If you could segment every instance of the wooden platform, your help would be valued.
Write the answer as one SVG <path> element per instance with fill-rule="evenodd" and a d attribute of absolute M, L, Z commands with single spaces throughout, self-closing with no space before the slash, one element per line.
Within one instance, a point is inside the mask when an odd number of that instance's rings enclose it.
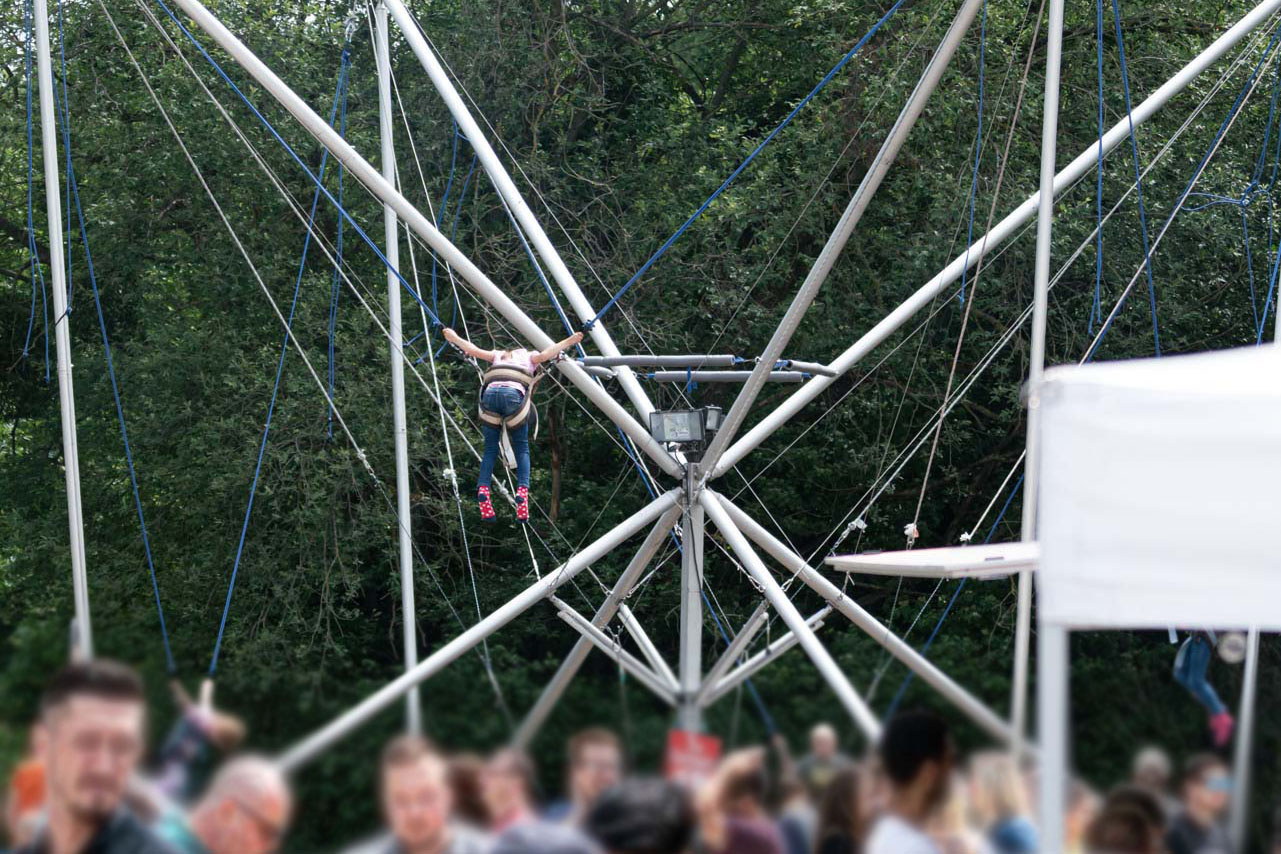
<path fill-rule="evenodd" d="M 993 544 L 834 556 L 825 560 L 826 564 L 840 571 L 855 573 L 927 578 L 966 578 L 987 579 L 1003 577 L 1030 570 L 1035 570 L 1039 562 L 1039 543 L 1015 543 Z"/>

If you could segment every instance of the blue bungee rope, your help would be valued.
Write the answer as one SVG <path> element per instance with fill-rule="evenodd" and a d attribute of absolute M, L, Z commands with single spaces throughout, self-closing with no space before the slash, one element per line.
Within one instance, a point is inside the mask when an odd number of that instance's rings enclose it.
<path fill-rule="evenodd" d="M 38 288 L 43 312 L 45 364 L 45 384 L 51 383 L 51 373 L 49 353 L 49 325 L 47 289 L 35 235 L 34 214 L 34 200 L 33 63 L 30 46 L 33 42 L 33 16 L 32 1 L 28 0 L 25 6 L 25 37 L 24 44 L 26 103 L 27 187 L 27 238 L 29 258 L 31 293 L 31 303 L 29 321 L 22 352 L 22 360 L 28 359 L 36 318 L 36 301 Z"/>
<path fill-rule="evenodd" d="M 341 292 L 345 220 L 338 218 L 333 268 L 331 279 L 330 308 L 327 337 L 328 353 L 328 397 L 326 439 L 332 442 L 335 411 L 333 403 L 336 385 L 336 339 L 338 312 Z M 341 102 L 338 107 L 339 113 L 339 134 L 345 139 L 347 130 L 347 110 L 349 89 L 344 81 L 341 85 Z M 338 164 L 337 197 L 338 205 L 343 206 L 345 168 L 340 160 Z M 344 79 L 350 68 L 350 43 L 344 46 L 340 66 L 340 80 Z"/>
<path fill-rule="evenodd" d="M 757 156 L 828 84 L 896 13 L 904 4 L 906 0 L 898 0 L 871 28 L 824 76 L 818 83 L 758 145 L 748 155 L 721 184 L 659 248 L 641 267 L 609 300 L 593 317 L 582 325 L 583 331 L 589 331 L 673 245 L 707 209 L 739 176 L 754 160 Z"/>

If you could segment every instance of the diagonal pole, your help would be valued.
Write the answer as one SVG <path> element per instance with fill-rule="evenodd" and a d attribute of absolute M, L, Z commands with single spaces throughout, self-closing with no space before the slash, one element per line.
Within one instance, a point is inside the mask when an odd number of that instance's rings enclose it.
<path fill-rule="evenodd" d="M 797 637 L 801 646 L 857 725 L 871 741 L 879 737 L 881 726 L 879 721 L 792 602 L 728 514 L 720 496 L 710 490 L 704 489 L 699 499 L 710 519 L 724 537 L 754 582 L 760 587 L 766 598 L 788 627 Z"/>
<path fill-rule="evenodd" d="M 819 255 L 748 380 L 727 414 L 724 423 L 707 448 L 699 471 L 706 473 L 713 470 L 728 444 L 735 436 L 778 361 L 876 193 L 931 97 L 984 0 L 963 0 L 957 15 L 839 221 Z"/>
<path fill-rule="evenodd" d="M 762 601 L 711 668 L 706 673 L 696 699 L 700 707 L 708 705 L 710 696 L 721 680 L 740 659 L 751 642 L 768 621 L 769 612 L 768 602 Z"/>
<path fill-rule="evenodd" d="M 409 45 L 477 155 L 482 166 L 576 313 L 580 322 L 585 323 L 595 317 L 596 311 L 586 297 L 469 110 L 411 14 L 400 0 L 383 0 L 382 7 L 390 12 Z M 654 406 L 631 369 L 624 366 L 615 372 L 625 393 L 642 419 L 647 419 Z M 596 322 L 589 333 L 601 354 L 616 358 L 620 353 L 615 343 L 601 322 Z"/>
<path fill-rule="evenodd" d="M 620 621 L 654 671 L 671 684 L 679 684 L 674 673 L 655 645 L 652 639 L 628 606 L 624 603 L 620 605 L 617 616 Z"/>
<path fill-rule="evenodd" d="M 986 234 L 979 237 L 941 271 L 829 364 L 835 376 L 816 378 L 797 391 L 727 448 L 708 476 L 713 479 L 722 476 L 846 373 L 951 285 L 959 280 L 964 270 L 981 263 L 986 256 L 1012 236 L 1037 214 L 1040 192 L 1027 199 Z M 1281 0 L 1263 0 L 1133 110 L 1133 127 L 1139 127 L 1280 8 Z M 1100 144 L 1096 141 L 1054 178 L 1053 193 L 1056 197 L 1097 166 Z M 1120 119 L 1103 137 L 1102 149 L 1105 157 L 1130 136 L 1129 117 Z"/>
<path fill-rule="evenodd" d="M 678 686 L 673 682 L 669 684 L 653 670 L 626 650 L 588 619 L 554 595 L 549 601 L 558 609 L 558 617 L 567 623 L 594 646 L 612 659 L 625 671 L 667 704 L 673 706 L 677 705 L 676 692 Z"/>
<path fill-rule="evenodd" d="M 722 502 L 731 518 L 751 540 L 818 594 L 891 654 L 915 672 L 925 683 L 929 684 L 989 734 L 1004 742 L 1010 742 L 1012 734 L 1009 724 L 944 672 L 891 631 L 829 580 L 737 506 L 722 497 Z"/>
<path fill-rule="evenodd" d="M 723 676 L 716 684 L 706 686 L 700 701 L 705 708 L 717 702 L 744 681 L 751 678 L 762 669 L 792 649 L 799 643 L 799 639 L 793 632 L 789 631 L 773 641 L 763 649 Z M 826 625 L 826 617 L 834 610 L 830 604 L 806 619 L 807 625 L 816 633 Z"/>
<path fill-rule="evenodd" d="M 68 510 L 77 650 L 72 650 L 84 658 L 93 658 L 93 639 L 87 578 L 86 561 L 69 325 L 70 313 L 67 305 L 68 285 L 66 277 L 52 71 L 47 0 L 35 0 L 33 8 L 37 54 L 41 132 L 48 227 L 51 286 L 53 298 L 59 396 Z"/>
<path fill-rule="evenodd" d="M 323 146 L 342 162 L 354 177 L 382 202 L 392 207 L 405 225 L 426 242 L 444 262 L 453 267 L 478 296 L 492 307 L 540 350 L 552 346 L 553 340 L 426 217 L 232 33 L 198 0 L 174 0 L 179 7 L 288 111 Z M 571 360 L 561 360 L 556 363 L 560 371 L 666 473 L 674 477 L 681 477 L 681 466 L 649 433 L 646 427 L 634 418 L 579 366 Z"/>
<path fill-rule="evenodd" d="M 610 622 L 675 525 L 681 514 L 681 508 L 677 505 L 661 516 L 593 618 L 592 623 L 601 628 Z M 587 638 L 579 638 L 513 736 L 512 745 L 521 749 L 527 749 L 593 648 Z"/>
<path fill-rule="evenodd" d="M 416 666 L 283 753 L 277 760 L 283 770 L 294 771 L 327 750 L 396 702 L 405 694 L 449 665 L 530 608 L 554 593 L 557 589 L 635 534 L 652 524 L 678 503 L 681 490 L 674 490 L 660 496 L 580 551 L 559 567 L 543 577 L 458 636 L 442 646 Z"/>

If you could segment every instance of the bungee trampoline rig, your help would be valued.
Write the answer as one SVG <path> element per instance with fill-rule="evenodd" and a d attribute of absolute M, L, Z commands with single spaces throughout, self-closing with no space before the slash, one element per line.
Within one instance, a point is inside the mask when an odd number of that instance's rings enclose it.
<path fill-rule="evenodd" d="M 396 471 L 394 498 L 381 484 L 334 401 L 333 378 L 323 381 L 292 331 L 293 307 L 276 304 L 202 175 L 201 182 L 285 330 L 280 357 L 296 349 L 354 453 L 382 492 L 398 522 L 405 670 L 403 674 L 277 757 L 284 769 L 296 771 L 403 698 L 410 730 L 422 729 L 417 687 L 464 655 L 479 649 L 505 712 L 485 646 L 486 638 L 533 607 L 547 601 L 579 638 L 512 737 L 518 747 L 531 742 L 592 650 L 599 650 L 669 707 L 679 729 L 699 731 L 704 711 L 795 645 L 803 650 L 863 735 L 874 740 L 881 722 L 817 636 L 839 613 L 992 736 L 1018 754 L 1026 752 L 1028 658 L 1037 512 L 1037 405 L 1029 407 L 1028 447 L 963 542 L 970 542 L 1004 494 L 999 520 L 1022 489 L 1024 543 L 914 550 L 916 519 L 904 527 L 909 550 L 887 555 L 837 555 L 846 538 L 866 528 L 865 513 L 912 457 L 928 444 L 932 463 L 943 421 L 1000 351 L 1030 322 L 1029 399 L 1034 403 L 1044 367 L 1048 293 L 1085 249 L 1101 243 L 1102 226 L 1133 192 L 1142 205 L 1142 182 L 1237 70 L 1262 48 L 1259 61 L 1170 216 L 1151 236 L 1143 215 L 1144 259 L 1107 316 L 1096 299 L 1087 362 L 1138 282 L 1146 279 L 1156 317 L 1150 258 L 1194 190 L 1276 51 L 1281 0 L 1262 0 L 1146 99 L 1132 105 L 1126 77 L 1126 116 L 1105 129 L 1100 106 L 1098 141 L 1059 171 L 1055 160 L 1064 0 L 1046 0 L 1048 28 L 1039 190 L 998 221 L 995 200 L 984 231 L 976 237 L 973 183 L 966 246 L 949 264 L 826 365 L 786 358 L 788 345 L 976 20 L 986 46 L 986 0 L 941 2 L 956 15 L 774 333 L 759 355 L 623 355 L 604 322 L 621 298 L 761 151 L 896 13 L 905 0 L 892 6 L 675 234 L 599 309 L 588 299 L 481 127 L 445 63 L 402 0 L 384 0 L 356 9 L 349 20 L 333 111 L 326 121 L 199 0 L 136 0 L 140 13 L 187 63 L 162 21 L 169 20 L 316 185 L 310 211 L 289 201 L 317 247 L 334 266 L 334 294 L 348 287 L 387 339 L 391 370 Z M 554 340 L 442 231 L 446 210 L 422 212 L 401 190 L 396 144 L 397 91 L 389 59 L 392 20 L 451 114 L 456 130 L 495 189 L 567 331 L 582 330 L 600 355 L 567 355 L 545 366 L 550 378 L 573 387 L 609 423 L 651 492 L 652 501 L 545 573 L 540 571 L 528 529 L 525 534 L 537 580 L 494 611 L 483 615 L 476 596 L 476 622 L 420 659 L 414 616 L 415 547 L 411 536 L 405 389 L 407 370 L 438 407 L 455 499 L 462 515 L 451 432 L 475 454 L 467 426 L 448 413 L 429 332 L 443 325 L 435 295 L 439 267 L 457 296 L 460 286 L 517 338 L 542 351 Z M 956 292 L 969 314 L 984 266 L 1036 223 L 1035 298 L 968 376 L 958 377 L 955 360 L 943 404 L 848 517 L 825 562 L 840 571 L 960 581 L 1017 574 L 1019 591 L 1011 716 L 1005 719 L 872 615 L 839 585 L 721 490 L 718 480 L 940 297 Z M 87 655 L 93 648 L 78 471 L 55 99 L 47 0 L 32 0 L 40 120 L 78 641 Z M 345 86 L 351 40 L 363 17 L 368 20 L 378 68 L 381 149 L 378 169 L 345 139 Z M 669 540 L 680 553 L 679 661 L 669 665 L 626 603 Z M 1144 169 L 1140 167 L 1134 130 L 1241 44 L 1242 49 L 1189 119 Z M 722 625 L 708 602 L 702 571 L 707 544 L 725 551 L 761 594 L 761 605 L 737 632 Z M 1097 227 L 1055 273 L 1049 266 L 1054 202 L 1097 169 L 1101 178 Z M 339 213 L 339 222 L 386 264 L 387 312 L 381 319 L 342 265 L 342 232 L 333 246 L 315 232 L 315 212 L 322 199 Z M 210 55 L 200 38 L 216 44 L 325 149 L 315 175 Z M 369 237 L 334 194 L 324 187 L 329 160 L 384 204 L 383 241 Z M 656 408 L 644 380 L 667 384 L 723 383 L 741 386 L 727 412 L 714 407 Z M 591 614 L 580 612 L 557 593 L 616 550 L 632 555 L 620 575 Z M 1134 156 L 1134 181 L 1105 217 L 1100 196 L 1103 159 L 1128 141 Z M 746 419 L 768 382 L 801 386 L 745 431 Z M 726 648 L 709 667 L 704 662 L 705 606 L 722 632 Z M 106 6 L 99 7 L 167 123 L 169 118 Z M 789 593 L 797 580 L 826 603 L 813 615 L 801 614 Z M 423 333 L 405 342 L 401 299 L 407 294 L 423 320 Z M 432 303 L 420 288 L 415 245 L 432 255 Z M 755 652 L 752 645 L 773 614 L 788 630 Z M 1258 320 L 1272 311 L 1280 263 L 1270 258 L 1268 290 Z M 250 145 L 257 164 L 288 199 L 277 177 Z M 408 238 L 409 268 L 400 258 L 402 229 Z M 117 390 L 116 403 L 127 453 L 130 446 Z M 1029 52 L 1019 95 L 1021 104 L 1033 57 Z M 1112 3 L 1123 62 L 1119 4 Z M 237 124 L 205 89 L 243 143 Z M 169 124 L 194 172 L 200 168 Z M 1099 1 L 1099 45 L 1102 52 L 1103 2 Z M 622 636 L 631 637 L 636 653 L 622 647 Z M 1243 198 L 1258 194 L 1259 176 Z M 430 381 L 417 368 L 427 361 Z"/>

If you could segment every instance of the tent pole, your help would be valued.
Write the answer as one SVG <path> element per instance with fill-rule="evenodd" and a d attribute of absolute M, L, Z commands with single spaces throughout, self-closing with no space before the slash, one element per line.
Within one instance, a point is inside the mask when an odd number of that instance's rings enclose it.
<path fill-rule="evenodd" d="M 737 506 L 722 497 L 722 502 L 731 518 L 747 536 L 784 567 L 795 574 L 821 597 L 935 689 L 989 734 L 1005 743 L 1011 740 L 1011 732 L 1008 723 L 921 654 L 892 632 L 829 580 Z"/>
<path fill-rule="evenodd" d="M 464 102 L 414 19 L 401 0 L 383 0 L 409 45 L 477 155 L 484 169 L 536 251 L 569 301 L 580 322 L 586 322 L 595 316 L 596 312 L 577 283 Z M 643 420 L 654 410 L 653 404 L 631 370 L 625 366 L 617 372 L 621 387 Z M 602 355 L 615 357 L 621 354 L 602 322 L 596 323 L 589 334 Z"/>
<path fill-rule="evenodd" d="M 1040 457 L 1039 414 L 1040 407 L 1039 394 L 1044 371 L 1049 281 L 1051 273 L 1052 235 L 1058 123 L 1060 102 L 1060 79 L 1065 0 L 1050 0 L 1041 154 L 1040 183 L 1034 280 L 1034 295 L 1028 380 L 1027 443 L 1022 509 L 1022 541 L 1036 541 Z M 1010 746 L 1016 760 L 1021 756 L 1026 732 L 1033 576 L 1029 570 L 1019 573 L 1011 715 L 1014 738 Z"/>
<path fill-rule="evenodd" d="M 49 242 L 49 262 L 53 300 L 59 396 L 67 498 L 76 632 L 82 658 L 93 658 L 93 639 L 87 578 L 70 337 L 69 333 L 68 290 L 65 264 L 58 154 L 47 0 L 35 0 L 33 8 L 37 56 L 42 148 Z"/>
<path fill-rule="evenodd" d="M 847 372 L 924 308 L 940 293 L 959 279 L 967 266 L 975 266 L 990 252 L 1012 236 L 1038 213 L 1040 192 L 1034 194 L 961 253 L 938 274 L 897 307 L 828 365 L 838 376 Z M 1280 8 L 1281 0 L 1263 0 L 1258 5 L 1134 109 L 1133 122 L 1136 129 Z M 719 459 L 710 476 L 720 477 L 786 423 L 803 408 L 824 393 L 837 379 L 831 377 L 817 377 L 797 391 L 732 444 Z M 1054 194 L 1062 193 L 1078 179 L 1097 167 L 1098 145 L 1096 141 L 1057 175 L 1054 182 Z M 1103 152 L 1109 153 L 1129 137 L 1129 119 L 1124 117 L 1103 136 Z"/>
<path fill-rule="evenodd" d="M 679 501 L 680 491 L 674 490 L 660 496 L 497 609 L 425 658 L 412 670 L 400 676 L 282 754 L 277 762 L 285 771 L 293 771 L 320 755 L 393 704 L 409 690 L 439 672 L 530 608 L 550 595 L 561 585 L 569 582 L 587 567 L 655 521 Z"/>
<path fill-rule="evenodd" d="M 408 445 L 404 379 L 402 319 L 400 285 L 395 270 L 399 269 L 399 222 L 394 207 L 384 203 L 385 255 L 390 265 L 386 275 L 388 298 L 388 330 L 390 343 L 394 442 L 396 470 L 400 583 L 402 596 L 403 652 L 406 671 L 412 670 L 418 661 L 409 474 L 408 469 Z M 392 117 L 393 113 L 387 8 L 381 3 L 375 8 L 375 19 L 382 175 L 394 187 L 397 181 Z M 418 689 L 414 688 L 406 694 L 406 728 L 411 733 L 422 733 L 421 701 Z"/>
<path fill-rule="evenodd" d="M 716 493 L 704 488 L 700 498 L 700 502 L 752 579 L 761 587 L 765 597 L 798 639 L 799 643 L 856 724 L 871 741 L 879 737 L 881 726 L 879 721 L 809 625 L 735 524 Z"/>
<path fill-rule="evenodd" d="M 1257 626 L 1249 629 L 1248 634 L 1234 758 L 1235 773 L 1230 818 L 1230 835 L 1235 851 L 1246 851 L 1248 838 L 1249 790 L 1251 779 L 1251 762 L 1254 740 L 1260 632 Z"/>
<path fill-rule="evenodd" d="M 512 745 L 526 751 L 537 734 L 592 650 L 592 645 L 586 638 L 580 637 L 517 730 L 512 740 Z M 593 617 L 593 625 L 603 627 L 611 621 L 621 605 L 652 560 L 679 517 L 682 509 L 678 506 L 670 509 L 660 518 L 620 577 L 604 602 Z"/>
<path fill-rule="evenodd" d="M 701 473 L 713 470 L 722 453 L 737 433 L 768 378 L 833 267 L 911 132 L 982 5 L 985 0 L 962 0 L 961 8 L 841 217 L 800 288 L 742 390 L 733 402 L 724 422 L 707 448 L 700 466 Z"/>
<path fill-rule="evenodd" d="M 1064 626 L 1041 621 L 1038 630 L 1038 730 L 1041 749 L 1040 776 L 1040 838 L 1047 851 L 1060 850 L 1065 830 L 1064 818 L 1069 772 L 1069 652 L 1070 634 Z"/>
<path fill-rule="evenodd" d="M 495 284 L 425 216 L 233 34 L 198 0 L 175 0 L 178 6 L 292 115 L 325 148 L 344 164 L 354 177 L 382 202 L 391 205 L 407 227 L 421 238 L 449 265 L 456 270 L 473 291 L 508 321 L 518 333 L 541 350 L 555 342 L 522 309 Z M 673 477 L 681 477 L 682 466 L 650 436 L 650 432 L 573 360 L 561 360 L 556 363 L 561 372 L 666 473 Z"/>

